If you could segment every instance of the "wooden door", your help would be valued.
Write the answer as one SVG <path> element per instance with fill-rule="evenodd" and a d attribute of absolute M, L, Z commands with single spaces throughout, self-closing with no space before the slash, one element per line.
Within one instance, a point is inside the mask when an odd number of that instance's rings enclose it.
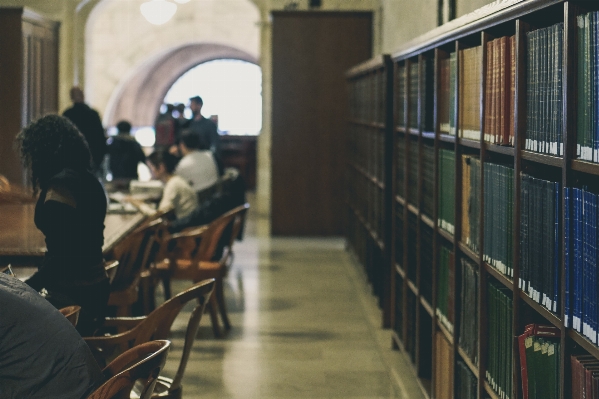
<path fill-rule="evenodd" d="M 346 86 L 345 73 L 349 68 L 372 57 L 372 14 L 364 12 L 274 12 L 272 32 L 273 103 L 272 108 L 272 206 L 271 211 L 272 233 L 276 235 L 306 235 L 319 236 L 342 235 L 346 207 L 344 203 L 345 189 L 345 131 L 348 112 L 348 91 Z"/>

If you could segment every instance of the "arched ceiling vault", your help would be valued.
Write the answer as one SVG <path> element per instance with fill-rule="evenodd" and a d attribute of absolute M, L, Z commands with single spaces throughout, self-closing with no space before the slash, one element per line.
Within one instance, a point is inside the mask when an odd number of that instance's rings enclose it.
<path fill-rule="evenodd" d="M 168 51 L 147 62 L 139 68 L 128 78 L 122 83 L 109 102 L 104 118 L 104 126 L 113 126 L 119 121 L 124 119 L 129 121 L 135 126 L 153 126 L 163 100 L 169 89 L 179 77 L 192 68 L 204 62 L 219 59 L 236 59 L 258 64 L 258 60 L 253 56 L 241 50 L 223 45 L 211 43 L 198 43 L 185 45 Z"/>

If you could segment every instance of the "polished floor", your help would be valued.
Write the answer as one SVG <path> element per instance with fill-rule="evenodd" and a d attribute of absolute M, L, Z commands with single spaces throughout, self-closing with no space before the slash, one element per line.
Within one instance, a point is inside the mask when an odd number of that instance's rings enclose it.
<path fill-rule="evenodd" d="M 225 288 L 232 329 L 224 339 L 213 339 L 209 317 L 203 318 L 183 382 L 184 398 L 260 398 L 264 399 L 327 398 L 386 398 L 419 399 L 424 397 L 401 353 L 391 349 L 390 331 L 380 329 L 380 314 L 359 266 L 345 249 L 343 239 L 270 238 L 265 232 L 264 223 L 251 213 L 244 241 L 236 243 L 234 263 Z M 173 327 L 173 347 L 164 374 L 172 376 L 178 364 L 188 313 L 182 313 Z M 187 283 L 176 282 L 173 289 L 184 289 Z"/>

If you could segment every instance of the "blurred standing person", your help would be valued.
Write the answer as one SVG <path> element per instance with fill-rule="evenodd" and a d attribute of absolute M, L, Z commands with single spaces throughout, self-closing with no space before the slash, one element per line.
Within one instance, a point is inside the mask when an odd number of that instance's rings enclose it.
<path fill-rule="evenodd" d="M 46 299 L 57 308 L 78 305 L 82 307 L 77 327 L 82 336 L 90 336 L 103 321 L 109 294 L 109 281 L 103 265 L 104 223 L 107 207 L 107 201 L 102 185 L 90 172 L 90 153 L 87 142 L 72 122 L 58 115 L 48 115 L 30 124 L 17 137 L 21 152 L 21 157 L 35 193 L 41 190 L 35 207 L 34 220 L 36 227 L 44 234 L 47 251 L 37 272 L 25 282 L 37 291 L 47 290 Z"/>
<path fill-rule="evenodd" d="M 146 158 L 141 146 L 131 134 L 131 124 L 126 121 L 121 121 L 116 125 L 118 134 L 112 138 L 108 148 L 110 170 L 114 179 L 138 179 L 138 175 L 137 168 L 139 163 L 145 163 Z"/>
<path fill-rule="evenodd" d="M 169 152 L 174 155 L 180 158 L 182 155 L 180 154 L 179 147 L 180 139 L 182 131 L 188 128 L 191 121 L 185 117 L 184 113 L 186 108 L 183 103 L 177 103 L 175 106 L 176 117 L 175 132 L 175 143 L 170 147 Z"/>
<path fill-rule="evenodd" d="M 201 112 L 203 105 L 203 99 L 199 96 L 190 97 L 190 108 L 193 113 L 193 118 L 190 123 L 189 128 L 192 132 L 198 134 L 203 146 L 208 148 L 212 152 L 218 168 L 219 175 L 222 175 L 223 171 L 220 150 L 220 137 L 218 133 L 216 124 L 211 120 L 203 116 Z"/>
<path fill-rule="evenodd" d="M 169 147 L 175 144 L 175 134 L 177 121 L 175 119 L 172 114 L 174 110 L 174 104 L 166 104 L 166 108 L 165 112 L 160 114 L 156 120 L 155 125 L 155 132 L 156 136 L 155 147 L 157 149 L 164 149 Z"/>
<path fill-rule="evenodd" d="M 92 158 L 92 171 L 97 175 L 100 171 L 101 165 L 107 150 L 106 138 L 104 129 L 98 112 L 87 105 L 84 101 L 84 93 L 80 88 L 75 86 L 70 91 L 70 96 L 73 103 L 72 107 L 63 112 L 63 116 L 69 119 L 83 135 L 87 141 Z"/>

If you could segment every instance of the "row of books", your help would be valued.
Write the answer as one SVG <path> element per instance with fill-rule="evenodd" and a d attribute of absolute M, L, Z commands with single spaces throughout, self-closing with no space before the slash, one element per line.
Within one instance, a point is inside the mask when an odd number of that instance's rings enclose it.
<path fill-rule="evenodd" d="M 380 183 L 384 182 L 385 168 L 384 162 L 385 140 L 384 132 L 378 129 L 374 129 L 369 127 L 357 126 L 351 126 L 348 132 L 348 159 L 351 159 L 353 164 L 358 167 L 364 172 L 370 176 L 376 178 Z"/>
<path fill-rule="evenodd" d="M 515 36 L 507 37 L 506 36 L 487 42 L 486 74 L 485 90 L 484 137 L 485 141 L 493 144 L 513 146 L 515 127 L 514 123 L 515 107 L 515 74 L 516 70 L 515 53 Z"/>
<path fill-rule="evenodd" d="M 474 253 L 479 254 L 480 205 L 481 206 L 480 198 L 481 176 L 480 160 L 476 157 L 468 155 L 462 155 L 462 240 Z"/>
<path fill-rule="evenodd" d="M 527 58 L 527 120 L 525 148 L 527 150 L 559 156 L 563 156 L 563 97 L 562 72 L 563 50 L 563 23 L 559 23 L 549 27 L 528 32 L 526 36 Z"/>
<path fill-rule="evenodd" d="M 463 361 L 458 360 L 456 365 L 457 369 L 456 376 L 456 386 L 457 398 L 464 399 L 477 399 L 478 396 L 477 391 L 478 386 L 476 377 L 474 375 Z"/>
<path fill-rule="evenodd" d="M 396 183 L 396 192 L 400 197 L 405 198 L 405 190 L 404 184 L 405 178 L 405 154 L 406 142 L 402 139 L 397 139 L 396 156 L 396 163 L 395 161 L 396 169 L 395 173 Z"/>
<path fill-rule="evenodd" d="M 491 280 L 488 285 L 488 299 L 487 303 L 488 327 L 488 348 L 486 378 L 493 390 L 503 399 L 509 399 L 512 392 L 512 321 L 513 307 L 512 292 L 508 289 Z"/>
<path fill-rule="evenodd" d="M 597 48 L 599 44 L 599 12 L 591 12 L 577 17 L 578 35 L 578 53 L 577 128 L 577 156 L 583 160 L 595 162 L 599 162 L 599 52 Z"/>
<path fill-rule="evenodd" d="M 521 177 L 522 181 L 521 188 L 520 254 L 520 272 L 519 287 L 535 301 L 554 313 L 558 312 L 559 272 L 559 244 L 561 191 L 559 183 L 536 178 L 523 173 Z"/>
<path fill-rule="evenodd" d="M 394 236 L 395 240 L 394 251 L 395 263 L 403 268 L 404 264 L 403 258 L 404 254 L 404 247 L 403 243 L 404 231 L 404 220 L 403 218 L 404 206 L 396 202 L 395 205 L 395 227 L 394 225 L 395 232 Z"/>
<path fill-rule="evenodd" d="M 518 349 L 520 361 L 521 378 L 523 399 L 560 399 L 560 331 L 557 327 L 531 324 L 526 326 L 523 334 L 518 337 Z"/>
<path fill-rule="evenodd" d="M 459 345 L 472 363 L 476 365 L 478 362 L 478 306 L 479 285 L 478 284 L 479 274 L 477 266 L 463 257 L 461 263 L 462 267 L 461 280 L 461 303 Z"/>
<path fill-rule="evenodd" d="M 454 235 L 455 217 L 454 213 L 455 193 L 455 154 L 453 150 L 439 149 L 439 171 L 438 182 L 439 191 L 438 214 L 438 225 L 444 230 Z"/>
<path fill-rule="evenodd" d="M 431 219 L 433 218 L 434 202 L 434 146 L 425 142 L 422 146 L 422 166 L 421 170 L 422 176 L 422 207 L 421 212 Z"/>
<path fill-rule="evenodd" d="M 408 263 L 406 272 L 408 279 L 414 283 L 418 282 L 417 281 L 418 261 L 418 238 L 417 231 L 419 222 L 417 217 L 413 212 L 408 212 L 407 227 L 407 234 L 408 232 L 407 241 L 408 246 L 407 249 L 407 259 Z"/>
<path fill-rule="evenodd" d="M 349 98 L 351 118 L 358 121 L 367 122 L 384 123 L 385 119 L 385 91 L 386 79 L 383 71 L 375 71 L 354 81 L 350 85 L 350 94 Z"/>
<path fill-rule="evenodd" d="M 384 222 L 384 192 L 381 188 L 355 169 L 350 167 L 347 172 L 349 183 L 347 189 L 348 204 L 353 210 L 357 211 L 371 230 L 381 239 L 383 238 Z"/>
<path fill-rule="evenodd" d="M 426 58 L 419 62 L 414 62 L 410 63 L 408 75 L 407 88 L 409 112 L 408 119 L 408 127 L 415 129 L 421 128 L 425 131 L 433 131 L 434 91 L 434 59 L 430 58 Z M 402 97 L 405 92 L 404 85 L 406 74 L 406 66 L 403 64 L 398 67 L 396 88 L 398 93 L 398 125 L 405 126 L 405 103 Z M 418 112 L 420 110 L 424 113 L 420 119 L 420 126 Z M 419 75 L 422 81 L 420 86 Z M 420 97 L 421 103 L 418 102 Z"/>
<path fill-rule="evenodd" d="M 410 141 L 408 149 L 408 161 L 410 166 L 408 173 L 408 202 L 414 206 L 418 207 L 418 171 L 419 157 L 420 153 L 418 143 L 416 139 L 410 138 Z"/>
<path fill-rule="evenodd" d="M 599 361 L 594 357 L 590 355 L 573 355 L 571 359 L 572 385 L 572 399 L 599 399 Z"/>
<path fill-rule="evenodd" d="M 441 246 L 439 253 L 439 259 L 437 273 L 437 294 L 436 315 L 439 320 L 447 329 L 450 333 L 453 332 L 454 314 L 454 293 L 452 288 L 454 280 L 454 255 L 452 251 L 445 246 Z"/>
<path fill-rule="evenodd" d="M 484 243 L 483 260 L 508 277 L 513 277 L 513 226 L 514 180 L 513 169 L 503 165 L 491 163 L 485 163 L 484 168 Z"/>
<path fill-rule="evenodd" d="M 433 229 L 421 221 L 420 228 L 420 280 L 419 291 L 422 296 L 427 300 L 429 304 L 433 304 L 432 297 L 433 275 Z"/>
<path fill-rule="evenodd" d="M 597 270 L 599 239 L 597 224 L 599 217 L 599 199 L 597 195 L 584 189 L 574 188 L 565 188 L 565 233 L 564 237 L 565 273 L 565 316 L 564 323 L 566 327 L 571 327 L 582 334 L 595 344 L 598 344 L 599 320 L 599 312 L 597 288 L 599 279 Z"/>

